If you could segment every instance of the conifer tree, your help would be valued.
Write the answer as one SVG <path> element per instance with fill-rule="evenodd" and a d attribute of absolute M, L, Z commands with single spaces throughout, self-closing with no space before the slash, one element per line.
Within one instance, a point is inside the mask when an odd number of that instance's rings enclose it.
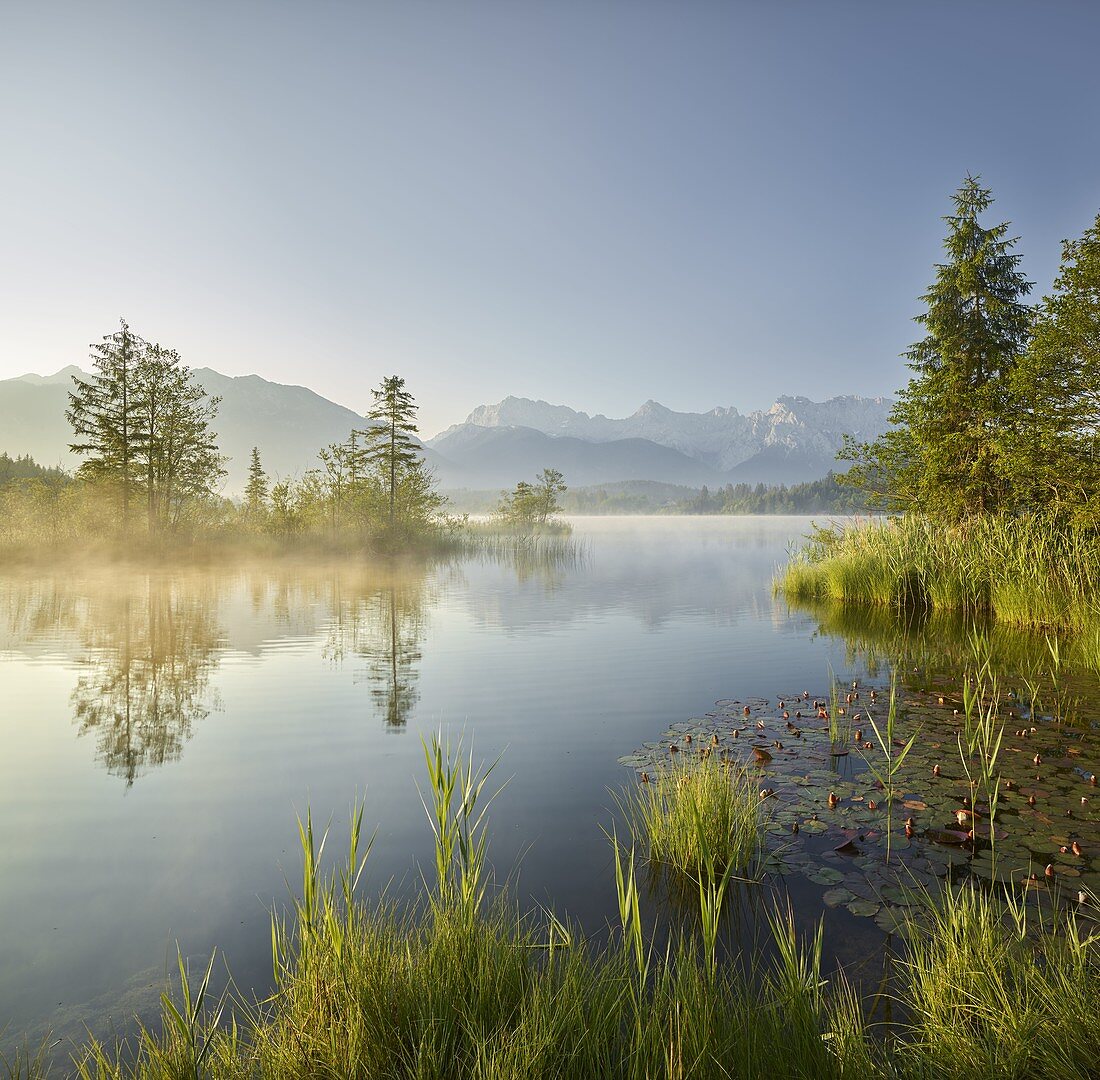
<path fill-rule="evenodd" d="M 120 492 L 122 534 L 130 534 L 130 503 L 136 494 L 144 497 L 149 534 L 177 524 L 185 504 L 211 495 L 215 483 L 224 473 L 212 427 L 219 401 L 197 383 L 177 352 L 143 340 L 123 321 L 120 330 L 91 347 L 95 372 L 88 381 L 75 377 L 66 415 L 75 433 L 69 448 L 85 457 L 77 473 L 86 480 L 107 481 Z"/>
<path fill-rule="evenodd" d="M 1051 294 L 1043 298 L 1036 311 L 1028 348 L 1017 366 L 1012 379 L 1014 422 L 1004 428 L 1005 464 L 1020 507 L 1051 509 L 1060 516 L 1095 519 L 1100 513 L 1100 387 L 1100 213 L 1080 239 L 1064 242 L 1061 266 Z"/>
<path fill-rule="evenodd" d="M 396 523 L 398 496 L 402 481 L 406 480 L 408 474 L 425 470 L 416 436 L 416 406 L 413 396 L 405 387 L 405 380 L 395 375 L 384 379 L 378 388 L 372 391 L 373 404 L 366 417 L 376 424 L 365 432 L 362 451 L 363 459 L 377 469 L 383 481 L 389 506 L 389 523 L 392 532 Z"/>
<path fill-rule="evenodd" d="M 257 447 L 253 447 L 251 451 L 249 470 L 245 491 L 245 509 L 250 517 L 256 518 L 266 513 L 269 490 L 269 482 L 267 474 L 262 465 L 261 458 Z"/>
<path fill-rule="evenodd" d="M 87 381 L 73 375 L 74 388 L 70 393 L 66 417 L 74 430 L 74 441 L 68 445 L 70 450 L 85 457 L 77 472 L 83 478 L 108 483 L 116 489 L 120 500 L 121 532 L 128 535 L 130 501 L 135 478 L 137 449 L 145 437 L 140 418 L 141 405 L 137 388 L 137 368 L 147 344 L 131 331 L 124 318 L 119 330 L 104 337 L 101 343 L 90 345 L 93 373 Z"/>
<path fill-rule="evenodd" d="M 980 185 L 979 178 L 968 176 L 954 197 L 955 211 L 944 219 L 949 227 L 945 243 L 948 261 L 937 266 L 936 279 L 922 298 L 927 310 L 916 318 L 928 333 L 905 354 L 914 375 L 899 396 L 891 415 L 891 430 L 871 445 L 847 441 L 840 458 L 855 462 L 847 481 L 879 495 L 889 506 L 944 513 L 955 517 L 996 510 L 1006 503 L 1007 483 L 998 459 L 1000 428 L 1010 414 L 1012 373 L 1027 340 L 1031 312 L 1023 300 L 1032 286 L 1017 269 L 1021 257 L 1014 252 L 1015 238 L 1009 238 L 1007 222 L 986 229 L 978 219 L 992 204 L 991 192 Z"/>

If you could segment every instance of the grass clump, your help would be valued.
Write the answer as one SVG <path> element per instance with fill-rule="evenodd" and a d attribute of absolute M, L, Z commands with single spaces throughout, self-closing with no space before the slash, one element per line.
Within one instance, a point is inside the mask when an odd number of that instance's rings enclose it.
<path fill-rule="evenodd" d="M 709 866 L 719 871 L 729 868 L 740 870 L 750 865 L 762 847 L 760 786 L 743 770 L 728 767 L 712 756 L 688 757 L 682 754 L 677 765 L 626 792 L 620 801 L 634 833 L 647 844 L 650 860 L 696 876 Z"/>
<path fill-rule="evenodd" d="M 905 965 L 905 1002 L 911 1013 L 910 1027 L 901 1054 L 905 1075 L 972 1077 L 1058 1078 L 1095 1076 L 1100 1054 L 1100 955 L 1096 936 L 1083 936 L 1072 914 L 1060 916 L 1057 934 L 1053 925 L 1028 926 L 1037 916 L 1020 900 L 999 901 L 971 886 L 945 892 L 940 903 L 932 907 L 929 929 L 913 935 Z"/>
<path fill-rule="evenodd" d="M 1100 535 L 1093 529 L 1067 524 L 1041 514 L 977 516 L 953 523 L 917 515 L 882 521 L 866 521 L 817 529 L 807 545 L 794 555 L 774 586 L 793 601 L 821 600 L 902 608 L 915 606 L 967 614 L 987 614 L 1008 625 L 1037 628 L 1057 628 L 1081 632 L 1094 631 L 1100 611 Z"/>

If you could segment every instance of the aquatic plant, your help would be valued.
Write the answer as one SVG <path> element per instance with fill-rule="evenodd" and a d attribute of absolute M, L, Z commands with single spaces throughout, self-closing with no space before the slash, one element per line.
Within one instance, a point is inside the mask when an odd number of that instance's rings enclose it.
<path fill-rule="evenodd" d="M 442 857 L 446 900 L 433 888 L 424 907 L 350 901 L 364 866 L 355 827 L 345 867 L 325 878 L 319 868 L 325 837 L 315 839 L 309 814 L 299 831 L 303 857 L 303 893 L 275 936 L 276 990 L 263 1002 L 238 1001 L 230 1024 L 217 1026 L 215 1015 L 195 1016 L 193 1039 L 169 1021 L 158 1033 L 143 1027 L 128 1050 L 93 1042 L 78 1054 L 78 1075 L 89 1080 L 206 1078 L 237 1080 L 284 1076 L 521 1077 L 611 1078 L 771 1076 L 777 1067 L 791 1075 L 829 1077 L 873 1075 L 871 1048 L 848 993 L 833 997 L 821 976 L 820 927 L 807 952 L 790 915 L 774 923 L 783 936 L 774 970 L 752 978 L 702 957 L 691 933 L 675 933 L 663 954 L 655 952 L 642 924 L 633 848 L 615 842 L 616 879 L 622 928 L 621 945 L 584 949 L 562 921 L 549 917 L 545 924 L 522 918 L 502 895 L 479 906 L 473 917 L 455 887 L 452 862 Z M 436 824 L 454 817 L 459 793 L 472 775 L 475 789 L 488 774 L 444 747 L 441 762 L 434 743 L 426 747 L 432 789 L 452 812 L 431 815 Z M 462 848 L 457 839 L 450 850 L 458 861 Z"/>
<path fill-rule="evenodd" d="M 818 529 L 775 580 L 775 587 L 793 601 L 815 599 L 899 608 L 917 607 L 992 615 L 998 621 L 1019 626 L 1094 634 L 1100 610 L 1100 536 L 1093 530 L 1074 526 L 1040 514 L 982 516 L 951 523 L 912 514 L 886 521 L 874 519 Z"/>
<path fill-rule="evenodd" d="M 321 869 L 326 833 L 317 840 L 309 813 L 298 828 L 303 860 L 302 895 L 295 898 L 288 919 L 273 922 L 274 994 L 262 1001 L 234 1000 L 228 1022 L 219 1023 L 225 999 L 206 1007 L 209 970 L 193 994 L 183 965 L 176 999 L 166 999 L 160 1030 L 142 1026 L 128 1048 L 92 1042 L 76 1053 L 77 1074 L 84 1080 L 247 1080 L 295 1076 L 476 1077 L 488 1080 L 609 1077 L 618 1080 L 794 1076 L 834 1078 L 1090 1076 L 1100 1051 L 1100 943 L 1071 916 L 1052 914 L 1043 923 L 1021 899 L 999 900 L 972 887 L 922 897 L 893 990 L 906 1012 L 887 1041 L 876 1040 L 865 1008 L 842 977 L 827 979 L 822 966 L 823 924 L 818 920 L 808 939 L 798 933 L 793 909 L 777 907 L 767 917 L 774 951 L 769 962 L 719 963 L 710 931 L 675 930 L 661 952 L 643 925 L 634 844 L 612 840 L 622 936 L 590 948 L 559 918 L 523 919 L 502 893 L 470 910 L 456 887 L 453 861 L 441 857 L 445 890 L 425 882 L 423 902 L 405 908 L 355 897 L 371 845 L 362 843 L 362 811 L 354 811 L 345 865 L 326 876 Z M 487 773 L 437 741 L 425 746 L 432 786 L 451 830 L 462 789 L 483 786 Z M 45 1077 L 44 1062 L 27 1059 L 15 1076 Z M 705 902 L 720 913 L 722 870 Z M 448 850 L 459 861 L 462 848 L 457 838 Z"/>
<path fill-rule="evenodd" d="M 998 900 L 972 885 L 946 890 L 938 904 L 929 906 L 930 922 L 926 931 L 914 933 L 903 966 L 903 993 L 910 1020 L 899 1056 L 903 1074 L 944 1075 L 959 1077 L 1061 1077 L 1094 1075 L 1100 1056 L 1100 953 L 1097 935 L 1086 936 L 1072 913 L 1055 916 L 1057 924 L 1029 926 L 1029 907 L 1020 900 Z"/>
<path fill-rule="evenodd" d="M 483 770 L 474 768 L 472 749 L 464 762 L 461 738 L 455 747 L 444 741 L 441 733 L 433 733 L 430 743 L 421 739 L 429 780 L 431 806 L 421 792 L 421 799 L 435 838 L 436 886 L 437 905 L 444 909 L 458 909 L 468 920 L 475 917 L 483 901 L 487 882 L 485 861 L 487 840 L 486 817 L 489 806 L 504 785 L 482 802 L 482 797 L 488 778 L 500 761 L 499 757 Z"/>
<path fill-rule="evenodd" d="M 847 753 L 847 748 L 852 736 L 852 722 L 849 710 L 841 698 L 838 682 L 830 664 L 829 671 L 830 695 L 830 704 L 828 712 L 829 735 L 831 748 L 834 754 L 838 752 Z"/>
<path fill-rule="evenodd" d="M 872 773 L 882 788 L 887 817 L 885 848 L 887 864 L 889 862 L 892 848 L 892 818 L 896 789 L 896 777 L 917 738 L 918 732 L 914 732 L 904 744 L 895 738 L 897 711 L 896 677 L 891 684 L 886 724 L 881 729 L 869 711 L 865 717 L 874 733 L 882 759 L 864 753 L 863 757 Z M 895 744 L 901 748 L 895 753 Z"/>
<path fill-rule="evenodd" d="M 728 767 L 713 756 L 681 754 L 677 763 L 620 796 L 618 801 L 635 834 L 646 841 L 650 859 L 694 876 L 721 874 L 727 867 L 745 871 L 761 848 L 761 789 L 747 771 Z"/>
<path fill-rule="evenodd" d="M 997 722 L 1000 704 L 999 682 L 992 670 L 988 642 L 981 634 L 975 634 L 973 639 L 974 665 L 964 676 L 962 685 L 963 725 L 957 735 L 960 760 L 972 793 L 984 793 L 987 811 L 991 856 L 995 869 L 996 851 L 996 815 L 1000 792 L 1000 778 L 996 771 L 1004 734 L 1004 725 Z M 973 800 L 972 825 L 974 840 L 978 838 L 977 802 Z"/>

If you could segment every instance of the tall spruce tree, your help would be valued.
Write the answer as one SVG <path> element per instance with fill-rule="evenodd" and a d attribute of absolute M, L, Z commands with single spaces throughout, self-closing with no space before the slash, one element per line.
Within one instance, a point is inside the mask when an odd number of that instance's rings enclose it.
<path fill-rule="evenodd" d="M 867 490 L 895 509 L 916 509 L 958 517 L 1004 508 L 1008 497 L 1007 479 L 1000 459 L 1000 430 L 1011 415 L 1011 375 L 1027 341 L 1031 313 L 1024 299 L 1032 286 L 1017 269 L 1021 256 L 1013 251 L 1017 239 L 1008 237 L 1008 222 L 986 228 L 978 220 L 993 202 L 990 190 L 981 186 L 980 178 L 968 176 L 954 197 L 955 211 L 944 218 L 949 227 L 944 246 L 949 259 L 936 267 L 936 279 L 922 298 L 927 310 L 915 318 L 928 333 L 905 354 L 914 375 L 900 394 L 891 415 L 891 430 L 871 445 L 847 441 L 840 458 L 855 462 L 847 481 Z"/>
<path fill-rule="evenodd" d="M 119 331 L 104 336 L 101 342 L 90 346 L 93 372 L 88 381 L 74 376 L 66 417 L 73 429 L 74 439 L 68 448 L 84 458 L 77 472 L 82 478 L 107 483 L 116 491 L 119 499 L 121 532 L 125 535 L 129 533 L 130 503 L 136 476 L 137 452 L 146 437 L 141 420 L 141 403 L 138 391 L 138 366 L 147 346 L 121 319 Z"/>
<path fill-rule="evenodd" d="M 255 519 L 266 513 L 270 486 L 267 474 L 262 465 L 260 454 L 257 447 L 252 447 L 248 475 L 245 491 L 245 508 L 248 515 Z"/>
<path fill-rule="evenodd" d="M 1094 520 L 1100 517 L 1100 213 L 1080 239 L 1064 242 L 1060 269 L 1051 294 L 1043 298 L 1036 311 L 1029 345 L 1012 375 L 1015 422 L 1005 428 L 1005 466 L 1020 506 L 1051 511 L 1061 517 Z"/>
<path fill-rule="evenodd" d="M 362 453 L 364 460 L 375 466 L 383 480 L 389 505 L 389 523 L 392 531 L 396 524 L 399 490 L 408 473 L 423 469 L 423 461 L 416 437 L 416 406 L 413 396 L 405 387 L 405 380 L 395 375 L 384 379 L 378 388 L 372 391 L 373 404 L 366 417 L 376 424 L 365 432 Z"/>

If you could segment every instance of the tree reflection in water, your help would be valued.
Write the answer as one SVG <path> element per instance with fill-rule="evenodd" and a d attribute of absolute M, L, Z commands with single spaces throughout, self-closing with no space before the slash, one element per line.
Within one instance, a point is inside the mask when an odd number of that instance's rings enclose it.
<path fill-rule="evenodd" d="M 99 595 L 88 620 L 87 654 L 71 698 L 79 735 L 94 737 L 97 757 L 111 774 L 122 777 L 128 786 L 149 769 L 178 759 L 195 723 L 206 717 L 216 702 L 209 685 L 222 639 L 217 617 L 216 594 L 214 590 L 151 575 L 126 581 L 121 593 Z"/>
<path fill-rule="evenodd" d="M 568 539 L 550 543 L 513 543 L 435 564 L 349 562 L 319 566 L 285 562 L 234 567 L 160 569 L 152 571 L 89 567 L 43 575 L 0 576 L 0 647 L 38 652 L 57 648 L 74 658 L 79 672 L 70 698 L 77 732 L 94 743 L 96 760 L 129 786 L 150 770 L 178 759 L 197 725 L 219 706 L 213 678 L 225 649 L 260 660 L 273 641 L 289 639 L 319 644 L 329 662 L 362 661 L 373 709 L 389 730 L 401 731 L 413 715 L 419 699 L 418 678 L 429 613 L 445 590 L 464 587 L 464 565 L 471 560 L 510 566 L 521 583 L 536 580 L 549 595 L 579 563 L 579 556 Z"/>
<path fill-rule="evenodd" d="M 367 660 L 366 676 L 371 685 L 370 694 L 388 729 L 400 729 L 406 725 L 419 699 L 417 666 L 422 657 L 421 645 L 427 631 L 427 612 L 437 593 L 437 580 L 429 587 L 428 574 L 406 569 L 374 579 L 351 582 L 339 577 L 333 581 L 332 619 L 324 652 L 329 659 L 339 663 L 350 655 Z"/>

